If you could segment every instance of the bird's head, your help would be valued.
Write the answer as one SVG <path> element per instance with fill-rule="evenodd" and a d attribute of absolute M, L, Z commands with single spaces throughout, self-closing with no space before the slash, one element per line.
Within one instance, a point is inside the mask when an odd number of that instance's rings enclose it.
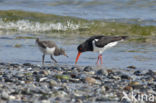
<path fill-rule="evenodd" d="M 78 53 L 75 61 L 75 65 L 77 63 L 80 56 L 82 52 L 88 51 L 85 49 L 87 48 L 83 46 L 85 45 L 81 44 L 77 47 Z"/>
<path fill-rule="evenodd" d="M 36 42 L 40 41 L 39 40 L 39 38 L 36 38 Z"/>
<path fill-rule="evenodd" d="M 65 56 L 68 57 L 68 55 L 66 54 L 64 49 L 60 48 L 60 54 Z"/>
<path fill-rule="evenodd" d="M 81 43 L 77 48 L 78 52 L 82 52 L 81 53 L 86 51 L 83 45 Z"/>

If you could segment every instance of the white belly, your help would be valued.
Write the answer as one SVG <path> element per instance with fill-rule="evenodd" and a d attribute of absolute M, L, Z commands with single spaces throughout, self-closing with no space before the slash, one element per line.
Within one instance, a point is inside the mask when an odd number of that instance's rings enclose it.
<path fill-rule="evenodd" d="M 95 42 L 93 42 L 93 51 L 96 52 L 100 52 L 98 53 L 102 54 L 104 50 L 108 49 L 116 45 L 117 45 L 118 42 L 113 42 L 108 44 L 103 47 L 100 48 L 95 45 Z"/>
<path fill-rule="evenodd" d="M 55 51 L 55 47 L 51 48 L 49 48 L 47 47 L 46 49 L 39 47 L 40 51 L 45 54 L 48 54 L 53 55 Z"/>
<path fill-rule="evenodd" d="M 46 48 L 46 54 L 52 54 L 53 56 L 55 49 L 55 47 L 51 48 Z"/>

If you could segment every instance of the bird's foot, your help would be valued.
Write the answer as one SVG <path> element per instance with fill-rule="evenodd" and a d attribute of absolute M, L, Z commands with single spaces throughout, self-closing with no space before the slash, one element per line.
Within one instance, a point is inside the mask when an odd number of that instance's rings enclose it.
<path fill-rule="evenodd" d="M 101 61 L 101 64 L 100 65 L 104 64 L 103 63 L 102 59 L 102 55 L 100 54 L 98 57 L 98 59 L 96 65 L 99 65 L 99 61 Z"/>

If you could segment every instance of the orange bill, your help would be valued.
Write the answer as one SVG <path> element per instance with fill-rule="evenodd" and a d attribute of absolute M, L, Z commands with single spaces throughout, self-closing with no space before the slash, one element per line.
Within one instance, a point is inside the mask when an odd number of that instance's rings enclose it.
<path fill-rule="evenodd" d="M 75 65 L 78 61 L 79 57 L 81 54 L 81 52 L 78 52 L 75 63 Z"/>

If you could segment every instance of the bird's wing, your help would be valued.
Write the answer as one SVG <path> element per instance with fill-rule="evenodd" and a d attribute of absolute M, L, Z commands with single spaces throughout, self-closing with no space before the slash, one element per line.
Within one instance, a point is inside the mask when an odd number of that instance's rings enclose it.
<path fill-rule="evenodd" d="M 118 41 L 122 39 L 120 36 L 118 37 L 106 36 L 104 36 L 100 38 L 95 38 L 95 44 L 97 47 L 101 47 L 101 48 L 108 44 L 112 42 Z"/>
<path fill-rule="evenodd" d="M 50 41 L 42 41 L 41 45 L 42 43 L 42 47 L 47 48 L 45 47 L 53 48 L 51 47 L 56 47 L 56 44 L 54 42 Z"/>

